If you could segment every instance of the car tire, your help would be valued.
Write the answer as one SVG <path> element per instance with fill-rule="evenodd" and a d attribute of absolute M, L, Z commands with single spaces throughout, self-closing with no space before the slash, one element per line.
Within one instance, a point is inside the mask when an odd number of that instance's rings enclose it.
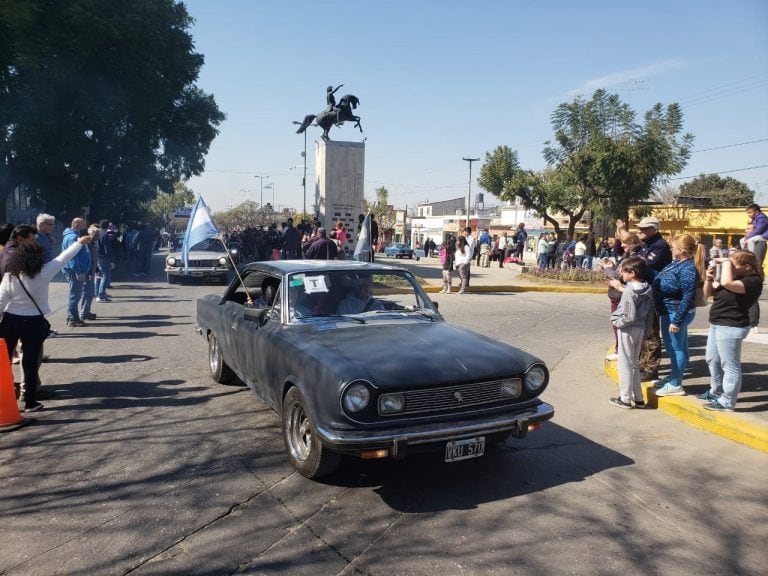
<path fill-rule="evenodd" d="M 288 392 L 283 403 L 282 414 L 282 423 L 284 443 L 290 462 L 300 474 L 307 478 L 313 479 L 328 475 L 335 471 L 339 464 L 341 457 L 338 453 L 334 453 L 323 446 L 316 431 L 313 420 L 306 408 L 303 397 L 297 388 L 292 387 Z"/>
<path fill-rule="evenodd" d="M 175 284 L 177 283 L 177 279 L 176 276 L 169 273 L 168 275 L 167 273 L 167 282 L 170 284 Z"/>
<path fill-rule="evenodd" d="M 413 254 L 409 254 L 408 257 L 409 261 L 411 259 L 413 259 Z"/>
<path fill-rule="evenodd" d="M 214 334 L 209 332 L 208 337 L 208 362 L 209 370 L 214 381 L 223 384 L 231 384 L 236 383 L 237 379 L 236 375 L 226 363 L 223 358 L 219 344 Z"/>

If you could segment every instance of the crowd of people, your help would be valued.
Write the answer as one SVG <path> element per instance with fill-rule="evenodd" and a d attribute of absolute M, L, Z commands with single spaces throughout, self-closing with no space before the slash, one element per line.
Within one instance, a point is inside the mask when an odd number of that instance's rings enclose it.
<path fill-rule="evenodd" d="M 247 261 L 258 261 L 288 259 L 344 259 L 351 256 L 354 243 L 359 237 L 366 216 L 360 213 L 356 230 L 348 230 L 342 221 L 335 222 L 329 233 L 317 218 L 312 221 L 302 220 L 297 226 L 291 217 L 279 225 L 272 223 L 267 228 L 250 226 L 224 232 L 224 241 L 227 246 L 235 244 L 241 248 L 243 259 Z M 374 214 L 370 214 L 370 224 L 369 237 L 372 247 L 377 244 L 379 233 Z"/>
<path fill-rule="evenodd" d="M 627 230 L 620 220 L 617 224 L 618 253 L 616 259 L 606 258 L 599 262 L 609 279 L 608 291 L 615 346 L 608 359 L 617 360 L 620 394 L 610 399 L 611 404 L 623 408 L 644 407 L 640 380 L 651 380 L 657 397 L 686 395 L 683 380 L 689 360 L 688 327 L 695 316 L 696 308 L 706 306 L 708 297 L 713 299 L 709 312 L 709 328 L 705 358 L 710 374 L 710 389 L 697 397 L 706 403 L 704 408 L 713 411 L 731 411 L 735 407 L 741 385 L 741 345 L 751 329 L 759 323 L 759 300 L 764 282 L 763 265 L 768 228 L 768 220 L 754 203 L 747 208 L 749 222 L 741 248 L 726 251 L 718 241 L 708 250 L 691 235 L 683 234 L 674 237 L 669 244 L 659 233 L 660 221 L 652 216 L 639 221 L 637 233 Z M 671 372 L 662 378 L 657 377 L 663 341 Z"/>
<path fill-rule="evenodd" d="M 68 284 L 66 324 L 71 328 L 82 328 L 97 317 L 92 308 L 93 302 L 108 303 L 112 300 L 108 292 L 113 272 L 117 266 L 123 266 L 125 273 L 140 277 L 149 275 L 152 254 L 158 244 L 159 235 L 152 225 L 132 226 L 122 235 L 107 218 L 89 225 L 85 219 L 77 217 L 63 231 L 60 245 L 54 237 L 55 216 L 43 213 L 37 216 L 35 224 L 0 225 L 0 272 L 2 279 L 0 286 L 0 336 L 4 339 L 11 363 L 21 363 L 22 377 L 16 392 L 25 411 L 36 411 L 42 408 L 40 401 L 53 396 L 54 392 L 40 387 L 39 368 L 44 358 L 43 349 L 45 339 L 56 334 L 45 317 L 50 312 L 49 287 L 52 278 L 61 270 Z"/>

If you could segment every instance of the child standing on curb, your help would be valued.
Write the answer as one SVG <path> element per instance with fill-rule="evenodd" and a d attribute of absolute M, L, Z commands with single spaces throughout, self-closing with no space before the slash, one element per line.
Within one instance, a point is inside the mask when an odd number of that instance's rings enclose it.
<path fill-rule="evenodd" d="M 611 315 L 611 321 L 618 331 L 618 368 L 620 396 L 609 400 L 612 405 L 627 409 L 645 407 L 642 394 L 639 361 L 641 345 L 654 309 L 651 286 L 647 282 L 646 262 L 640 257 L 630 257 L 621 264 L 620 274 L 624 285 L 617 279 L 610 280 L 610 285 L 623 292 L 617 308 Z"/>

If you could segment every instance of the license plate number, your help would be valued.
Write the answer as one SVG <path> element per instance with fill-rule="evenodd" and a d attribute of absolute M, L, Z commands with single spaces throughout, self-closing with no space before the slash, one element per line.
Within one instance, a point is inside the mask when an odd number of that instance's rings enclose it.
<path fill-rule="evenodd" d="M 454 441 L 447 442 L 446 446 L 445 457 L 445 462 L 452 462 L 466 459 L 479 457 L 484 454 L 485 444 L 485 436 L 478 437 Z"/>

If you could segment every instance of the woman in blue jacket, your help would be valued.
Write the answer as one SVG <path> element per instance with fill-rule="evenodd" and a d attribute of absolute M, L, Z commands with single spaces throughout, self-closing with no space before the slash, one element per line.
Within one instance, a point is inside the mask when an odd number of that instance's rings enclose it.
<path fill-rule="evenodd" d="M 682 235 L 675 238 L 671 244 L 673 261 L 654 277 L 653 292 L 655 306 L 660 318 L 661 331 L 666 351 L 670 358 L 671 370 L 669 375 L 659 380 L 654 381 L 656 396 L 681 396 L 686 394 L 682 384 L 683 375 L 689 359 L 688 338 L 688 327 L 695 316 L 695 301 L 697 288 L 702 287 L 705 274 L 705 250 L 691 235 Z"/>

